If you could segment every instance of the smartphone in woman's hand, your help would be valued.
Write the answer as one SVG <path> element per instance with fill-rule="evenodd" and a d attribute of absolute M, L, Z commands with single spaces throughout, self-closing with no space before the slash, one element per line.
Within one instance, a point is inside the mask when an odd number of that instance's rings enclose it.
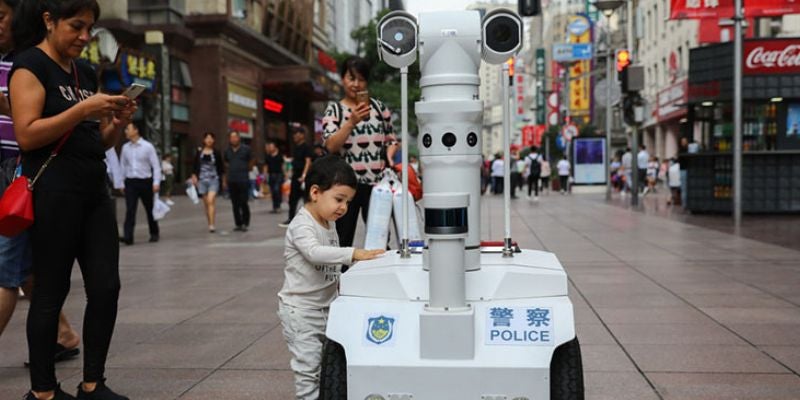
<path fill-rule="evenodd" d="M 369 102 L 369 92 L 365 90 L 364 91 L 360 91 L 356 93 L 356 99 L 358 104 L 365 104 Z"/>

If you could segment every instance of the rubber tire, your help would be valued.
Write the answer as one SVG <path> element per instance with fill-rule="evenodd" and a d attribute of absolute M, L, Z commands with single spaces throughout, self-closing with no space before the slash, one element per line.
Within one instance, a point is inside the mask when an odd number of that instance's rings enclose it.
<path fill-rule="evenodd" d="M 584 390 L 582 362 L 579 340 L 576 338 L 559 346 L 555 351 L 550 366 L 550 396 L 551 400 L 584 400 Z"/>
<path fill-rule="evenodd" d="M 346 356 L 343 347 L 338 343 L 329 339 L 323 347 L 323 353 L 320 377 L 320 391 L 319 400 L 347 400 L 347 367 Z"/>

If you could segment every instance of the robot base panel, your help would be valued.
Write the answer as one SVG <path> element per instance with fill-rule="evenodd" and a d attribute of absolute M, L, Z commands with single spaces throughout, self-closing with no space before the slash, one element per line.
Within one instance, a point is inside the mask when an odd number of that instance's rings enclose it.
<path fill-rule="evenodd" d="M 388 399 L 550 399 L 550 362 L 557 347 L 575 339 L 573 307 L 567 296 L 566 274 L 552 253 L 524 250 L 510 259 L 497 254 L 481 254 L 482 269 L 466 273 L 468 309 L 450 312 L 456 317 L 449 330 L 446 315 L 433 326 L 446 327 L 435 331 L 423 328 L 425 318 L 448 314 L 440 310 L 426 309 L 428 273 L 423 270 L 420 254 L 405 260 L 394 254 L 359 264 L 342 276 L 341 295 L 331 306 L 326 336 L 343 347 L 347 364 L 347 391 L 349 399 L 363 399 L 372 394 L 379 394 Z M 453 350 L 430 351 L 431 346 L 448 346 L 451 341 Z M 465 338 L 471 344 L 467 352 L 464 348 Z M 470 324 L 464 325 L 464 315 L 469 315 Z"/>

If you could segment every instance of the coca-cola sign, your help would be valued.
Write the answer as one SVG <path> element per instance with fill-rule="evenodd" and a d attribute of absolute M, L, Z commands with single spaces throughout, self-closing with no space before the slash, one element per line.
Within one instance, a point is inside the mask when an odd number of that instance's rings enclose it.
<path fill-rule="evenodd" d="M 800 73 L 800 39 L 789 39 L 765 40 L 744 41 L 744 62 L 743 74 L 748 75 L 779 74 L 793 74 Z"/>

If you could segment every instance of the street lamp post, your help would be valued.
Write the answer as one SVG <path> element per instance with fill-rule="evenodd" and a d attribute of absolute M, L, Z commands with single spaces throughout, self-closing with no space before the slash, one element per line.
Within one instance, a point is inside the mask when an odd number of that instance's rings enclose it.
<path fill-rule="evenodd" d="M 743 0 L 735 0 L 735 14 L 734 18 L 735 26 L 734 53 L 734 133 L 733 156 L 733 213 L 735 229 L 738 231 L 741 225 L 742 215 L 742 67 L 742 52 L 742 23 L 743 17 L 742 12 Z"/>
<path fill-rule="evenodd" d="M 610 32 L 610 19 L 616 9 L 620 7 L 624 2 L 623 0 L 599 0 L 594 3 L 596 8 L 603 12 L 608 24 L 608 32 L 606 35 L 606 50 L 607 54 L 606 77 L 606 119 L 605 123 L 606 139 L 606 158 L 605 162 L 606 166 L 606 201 L 611 200 L 612 189 L 611 184 L 609 164 L 611 157 L 611 140 L 612 120 L 613 116 L 611 103 L 612 91 L 612 81 L 614 54 L 612 47 Z"/>

